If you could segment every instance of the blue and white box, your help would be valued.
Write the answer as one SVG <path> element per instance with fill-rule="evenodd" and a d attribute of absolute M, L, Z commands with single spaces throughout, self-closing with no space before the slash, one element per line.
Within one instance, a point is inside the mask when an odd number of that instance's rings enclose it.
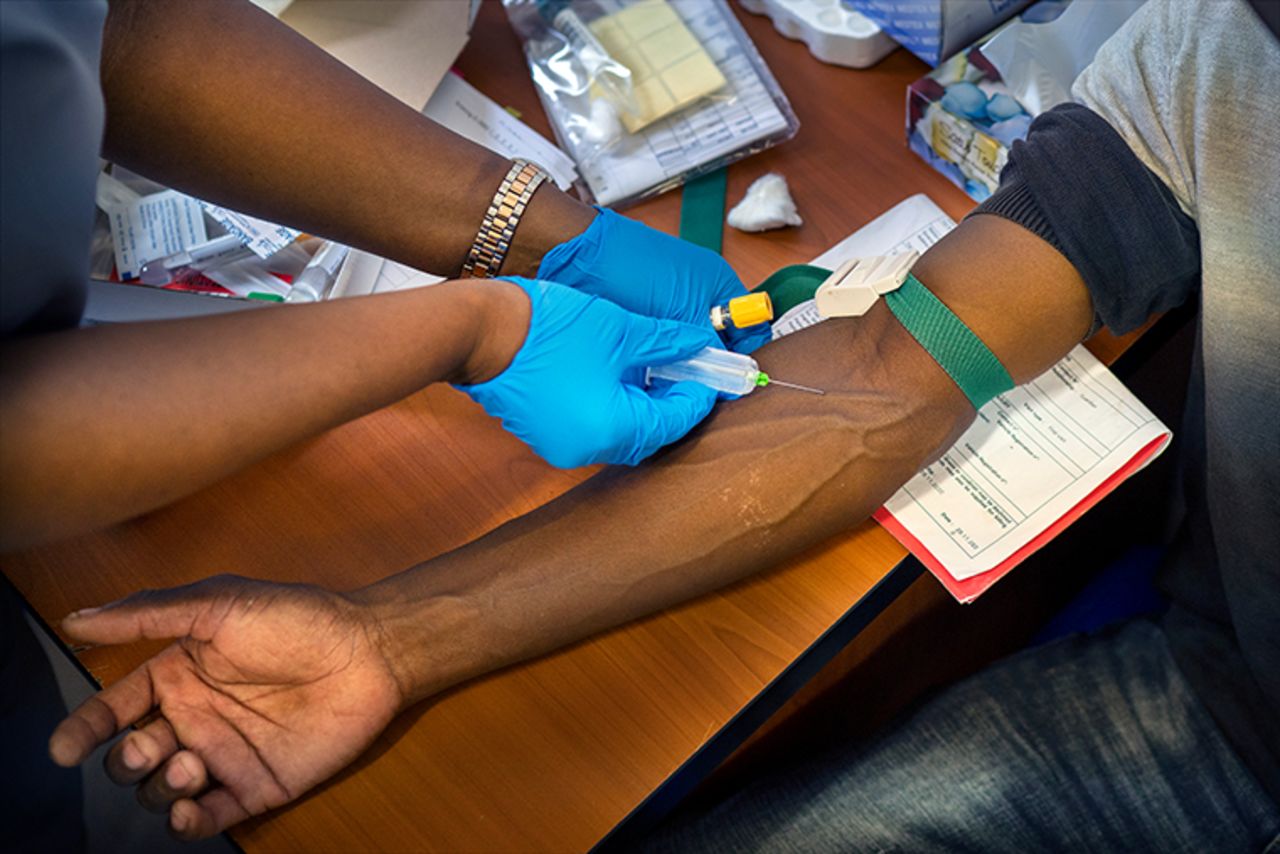
<path fill-rule="evenodd" d="M 931 66 L 936 66 L 1030 4 L 1031 0 L 842 0 L 845 6 L 853 9 L 876 23 L 892 38 Z"/>

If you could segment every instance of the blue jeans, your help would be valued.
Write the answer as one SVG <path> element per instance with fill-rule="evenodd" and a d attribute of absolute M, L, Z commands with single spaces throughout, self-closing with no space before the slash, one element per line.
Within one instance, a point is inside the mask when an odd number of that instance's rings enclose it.
<path fill-rule="evenodd" d="M 1095 635 L 1072 637 L 1013 656 L 956 685 L 926 703 L 900 725 L 865 745 L 834 745 L 829 754 L 782 777 L 756 782 L 704 815 L 661 829 L 646 844 L 646 850 L 802 852 L 837 851 L 1217 851 L 1280 851 L 1280 811 L 1232 751 L 1175 667 L 1162 631 L 1152 622 L 1137 620 Z"/>

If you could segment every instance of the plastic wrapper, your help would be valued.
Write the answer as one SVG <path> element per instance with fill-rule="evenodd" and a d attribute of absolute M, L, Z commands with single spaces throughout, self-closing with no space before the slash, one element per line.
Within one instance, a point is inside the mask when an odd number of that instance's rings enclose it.
<path fill-rule="evenodd" d="M 724 0 L 503 0 L 507 13 L 523 44 L 531 75 L 559 142 L 576 162 L 583 182 L 578 186 L 584 198 L 602 205 L 622 206 L 657 194 L 794 136 L 799 124 L 781 90 Z"/>

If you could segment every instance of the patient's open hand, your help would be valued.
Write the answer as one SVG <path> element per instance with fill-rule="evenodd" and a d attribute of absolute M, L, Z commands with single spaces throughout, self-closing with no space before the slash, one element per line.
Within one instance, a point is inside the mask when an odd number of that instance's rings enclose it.
<path fill-rule="evenodd" d="M 206 838 L 240 821 L 291 801 L 347 765 L 371 743 L 401 707 L 401 691 L 377 646 L 376 629 L 361 610 L 339 595 L 309 586 L 274 584 L 221 575 L 186 587 L 140 593 L 98 610 L 70 615 L 63 623 L 64 633 L 79 641 L 118 644 L 144 638 L 176 638 L 174 643 L 133 672 L 88 700 L 59 725 L 50 740 L 50 754 L 60 765 L 73 766 L 122 729 L 141 724 L 107 752 L 107 774 L 122 785 L 139 784 L 138 799 L 151 810 L 169 812 L 172 831 L 183 839 Z"/>

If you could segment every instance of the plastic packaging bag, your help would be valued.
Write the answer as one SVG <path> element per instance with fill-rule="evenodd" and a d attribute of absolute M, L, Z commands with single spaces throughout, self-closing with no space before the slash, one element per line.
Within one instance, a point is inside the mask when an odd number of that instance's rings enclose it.
<path fill-rule="evenodd" d="M 532 77 L 561 146 L 575 159 L 586 187 L 585 197 L 600 204 L 621 206 L 661 192 L 793 136 L 799 126 L 781 90 L 724 0 L 503 0 L 509 17 L 522 41 Z"/>

